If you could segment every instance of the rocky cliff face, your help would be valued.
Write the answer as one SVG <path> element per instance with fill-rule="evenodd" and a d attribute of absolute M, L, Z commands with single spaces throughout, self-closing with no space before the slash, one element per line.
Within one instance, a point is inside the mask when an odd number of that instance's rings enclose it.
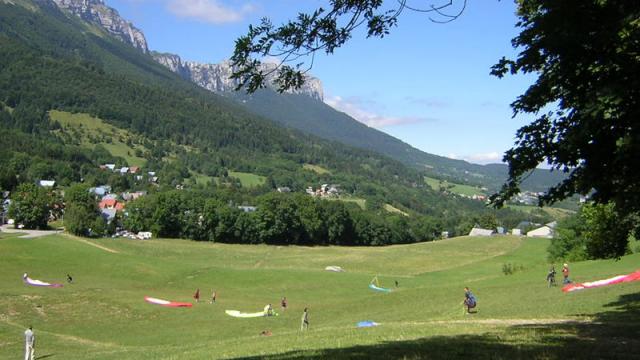
<path fill-rule="evenodd" d="M 109 7 L 101 0 L 53 0 L 59 7 L 68 11 L 86 21 L 94 23 L 100 26 L 112 35 L 142 51 L 147 54 L 148 50 L 146 39 L 143 33 L 129 22 L 120 17 L 119 13 L 114 9 Z"/>
<path fill-rule="evenodd" d="M 149 52 L 144 34 L 132 24 L 121 18 L 117 10 L 106 6 L 103 0 L 53 0 L 59 7 L 70 12 L 86 21 L 99 25 L 112 35 L 140 50 L 145 53 Z M 239 82 L 231 79 L 232 67 L 230 63 L 225 61 L 219 64 L 203 64 L 195 62 L 183 62 L 179 56 L 174 54 L 151 52 L 151 54 L 156 61 L 178 74 L 183 78 L 213 92 L 220 92 L 234 91 Z M 302 94 L 321 101 L 323 100 L 323 93 L 321 81 L 314 77 L 308 76 L 302 88 L 289 91 L 291 93 Z M 267 78 L 267 86 L 276 90 L 272 76 Z M 273 68 L 273 64 L 264 64 L 265 69 Z"/>
<path fill-rule="evenodd" d="M 152 52 L 151 54 L 156 61 L 182 77 L 195 83 L 200 86 L 213 92 L 221 92 L 234 91 L 239 82 L 230 78 L 233 70 L 231 63 L 227 61 L 217 64 L 203 64 L 195 62 L 183 62 L 179 56 L 174 54 Z M 305 84 L 299 89 L 288 91 L 292 93 L 305 95 L 318 100 L 323 101 L 323 91 L 321 81 L 315 77 L 307 76 Z M 275 90 L 276 88 L 273 82 L 274 77 L 270 75 L 267 79 L 267 86 Z M 270 64 L 263 64 L 265 70 L 271 69 L 276 65 Z"/>

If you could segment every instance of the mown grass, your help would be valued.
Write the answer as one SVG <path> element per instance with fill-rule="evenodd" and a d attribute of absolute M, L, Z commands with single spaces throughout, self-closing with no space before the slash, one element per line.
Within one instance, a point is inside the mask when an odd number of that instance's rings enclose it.
<path fill-rule="evenodd" d="M 142 145 L 131 146 L 126 143 L 127 138 L 133 140 L 133 136 L 126 131 L 106 123 L 100 119 L 84 113 L 73 113 L 55 110 L 51 110 L 49 113 L 51 120 L 60 122 L 65 132 L 71 129 L 79 130 L 83 136 L 79 139 L 82 146 L 88 148 L 92 148 L 97 144 L 104 146 L 112 155 L 124 158 L 129 166 L 144 166 L 146 163 L 146 159 L 134 155 L 136 150 L 147 151 Z M 95 139 L 104 139 L 108 138 L 112 141 L 90 141 L 91 136 Z"/>
<path fill-rule="evenodd" d="M 524 212 L 529 213 L 536 211 L 542 211 L 546 213 L 554 219 L 562 219 L 575 214 L 575 211 L 570 210 L 566 209 L 551 207 L 542 207 L 542 208 L 535 206 L 519 205 L 509 204 L 508 207 L 517 210 Z"/>
<path fill-rule="evenodd" d="M 473 186 L 454 183 L 443 181 L 442 184 L 449 192 L 453 193 L 467 196 L 480 195 L 486 195 L 486 192 L 479 188 Z M 425 182 L 434 190 L 439 191 L 441 183 L 438 179 L 427 177 L 425 177 Z"/>
<path fill-rule="evenodd" d="M 303 167 L 304 169 L 312 171 L 322 175 L 323 174 L 330 174 L 331 172 L 327 169 L 318 165 L 310 164 L 303 164 Z"/>
<path fill-rule="evenodd" d="M 384 204 L 384 206 L 383 208 L 387 211 L 391 213 L 395 213 L 400 214 L 405 216 L 409 216 L 409 214 L 389 204 Z"/>
<path fill-rule="evenodd" d="M 229 171 L 229 176 L 239 179 L 243 187 L 254 187 L 259 186 L 265 183 L 266 179 L 264 176 L 257 175 L 252 173 Z"/>
<path fill-rule="evenodd" d="M 326 198 L 327 200 L 334 201 L 341 201 L 349 203 L 354 203 L 364 210 L 366 207 L 366 199 L 345 195 L 341 195 L 336 198 L 337 197 L 330 197 Z"/>
<path fill-rule="evenodd" d="M 38 336 L 38 355 L 55 359 L 187 359 L 242 358 L 294 359 L 311 358 L 361 359 L 482 358 L 633 358 L 640 348 L 637 336 L 640 283 L 631 283 L 566 294 L 555 288 L 547 288 L 544 279 L 548 265 L 545 261 L 547 240 L 512 237 L 458 238 L 429 243 L 376 248 L 245 246 L 170 240 L 137 241 L 121 239 L 80 240 L 74 237 L 58 235 L 35 239 L 22 239 L 10 234 L 0 238 L 0 310 L 0 359 L 21 356 L 24 327 L 32 323 Z M 636 270 L 640 254 L 634 254 L 617 261 L 591 261 L 571 264 L 574 281 L 598 279 Z M 254 312 L 271 302 L 279 312 L 278 300 L 287 295 L 290 307 L 285 313 L 273 318 L 237 319 L 223 314 L 226 309 Z M 144 295 L 189 302 L 195 289 L 199 287 L 204 300 L 189 309 L 164 308 L 144 303 Z M 36 288 L 23 285 L 20 277 L 25 270 L 34 278 L 60 282 L 68 272 L 74 275 L 76 282 L 59 289 Z M 463 286 L 470 286 L 479 299 L 478 313 L 464 316 L 460 304 Z M 299 332 L 300 316 L 305 305 L 310 308 L 311 329 L 306 333 Z M 376 274 L 381 285 L 395 289 L 389 294 L 375 293 L 366 287 Z M 381 322 L 381 327 L 357 330 L 355 323 L 362 320 Z M 507 276 L 500 271 L 505 262 L 523 269 Z M 323 271 L 326 265 L 341 265 L 347 272 L 337 273 Z M 213 287 L 218 293 L 218 302 L 212 305 L 205 302 Z M 259 336 L 262 330 L 271 330 L 273 336 Z"/>

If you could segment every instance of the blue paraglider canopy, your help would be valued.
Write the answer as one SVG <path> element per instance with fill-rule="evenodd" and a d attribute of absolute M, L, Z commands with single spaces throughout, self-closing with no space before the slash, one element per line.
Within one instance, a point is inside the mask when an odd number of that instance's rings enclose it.
<path fill-rule="evenodd" d="M 369 321 L 362 321 L 357 323 L 357 327 L 371 327 L 378 326 L 379 324 L 375 322 L 371 321 L 367 320 Z"/>

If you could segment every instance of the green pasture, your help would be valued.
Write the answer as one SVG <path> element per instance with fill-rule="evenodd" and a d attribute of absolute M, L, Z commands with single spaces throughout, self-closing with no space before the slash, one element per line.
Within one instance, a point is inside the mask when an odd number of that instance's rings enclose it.
<path fill-rule="evenodd" d="M 262 176 L 250 173 L 243 172 L 229 171 L 229 176 L 239 179 L 243 187 L 254 187 L 259 186 L 265 183 L 266 179 L 264 176 Z"/>
<path fill-rule="evenodd" d="M 541 211 L 546 213 L 554 219 L 562 219 L 575 214 L 575 211 L 570 210 L 561 208 L 551 207 L 542 207 L 542 208 L 535 206 L 522 205 L 508 204 L 507 207 L 527 213 L 530 213 L 536 211 Z"/>
<path fill-rule="evenodd" d="M 83 113 L 73 113 L 55 110 L 51 110 L 49 113 L 51 120 L 58 121 L 64 129 L 74 128 L 82 131 L 81 145 L 88 148 L 92 148 L 97 144 L 104 146 L 112 155 L 124 158 L 129 166 L 143 166 L 147 163 L 144 158 L 135 156 L 135 150 L 138 148 L 143 151 L 147 150 L 141 145 L 133 146 L 127 145 L 126 140 L 133 136 L 126 131 L 106 123 L 100 119 Z M 111 138 L 110 142 L 105 141 L 91 142 L 90 137 L 101 139 Z"/>
<path fill-rule="evenodd" d="M 391 213 L 395 213 L 400 214 L 405 216 L 409 216 L 409 214 L 389 204 L 384 204 L 383 208 L 387 211 Z"/>
<path fill-rule="evenodd" d="M 32 324 L 37 336 L 37 357 L 53 359 L 347 359 L 520 359 L 633 358 L 639 355 L 640 282 L 629 283 L 565 294 L 557 287 L 548 288 L 544 280 L 549 264 L 545 263 L 547 240 L 506 236 L 485 238 L 461 237 L 429 243 L 383 247 L 292 247 L 257 245 L 234 245 L 162 239 L 144 241 L 124 239 L 86 240 L 62 234 L 30 239 L 0 233 L 0 359 L 17 358 L 23 354 L 23 329 Z M 637 271 L 640 254 L 633 254 L 616 261 L 590 261 L 571 264 L 573 281 L 586 281 Z M 200 289 L 202 300 L 191 308 L 167 308 L 145 303 L 144 295 L 177 301 L 191 301 L 196 287 Z M 25 286 L 20 279 L 25 271 L 33 278 L 51 282 L 63 282 L 67 273 L 73 274 L 75 282 L 58 289 Z M 270 302 L 281 316 L 243 319 L 229 317 L 223 310 L 259 311 Z M 469 286 L 479 299 L 478 313 L 464 316 L 461 305 L 464 286 Z M 300 318 L 304 307 L 310 307 L 310 330 L 300 332 Z M 381 286 L 394 289 L 387 294 L 371 291 L 367 285 L 377 275 Z M 375 328 L 356 328 L 357 321 L 371 320 L 382 324 Z M 518 270 L 511 275 L 502 274 L 502 266 L 509 263 Z M 336 273 L 323 270 L 327 265 L 341 266 L 346 272 Z M 207 302 L 213 288 L 219 293 L 216 305 Z M 278 302 L 285 295 L 290 307 L 282 313 Z M 259 335 L 269 329 L 271 336 Z"/>
<path fill-rule="evenodd" d="M 486 195 L 486 192 L 481 189 L 477 187 L 449 182 L 443 180 L 442 185 L 449 191 L 453 193 L 467 196 L 480 195 Z M 434 190 L 439 191 L 440 189 L 440 180 L 433 178 L 424 176 L 424 178 L 426 183 Z"/>
<path fill-rule="evenodd" d="M 324 174 L 331 174 L 331 172 L 327 169 L 321 166 L 312 164 L 303 164 L 303 168 L 310 171 L 316 172 L 316 173 L 321 175 Z"/>

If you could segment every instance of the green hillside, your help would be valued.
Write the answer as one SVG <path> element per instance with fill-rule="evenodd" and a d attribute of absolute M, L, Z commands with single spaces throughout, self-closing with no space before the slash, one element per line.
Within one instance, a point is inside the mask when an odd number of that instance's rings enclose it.
<path fill-rule="evenodd" d="M 406 143 L 383 132 L 361 123 L 344 113 L 338 111 L 322 102 L 307 96 L 292 94 L 278 94 L 267 88 L 250 95 L 240 93 L 229 95 L 233 98 L 239 99 L 246 107 L 255 113 L 291 128 L 326 139 L 369 150 L 388 156 L 409 166 L 417 168 L 433 176 L 455 182 L 476 187 L 484 187 L 496 192 L 507 178 L 507 166 L 501 164 L 479 165 L 427 153 L 417 149 Z M 533 172 L 522 184 L 522 190 L 543 191 L 562 180 L 565 175 L 540 169 Z"/>
<path fill-rule="evenodd" d="M 374 248 L 247 246 L 200 243 L 166 239 L 145 241 L 106 239 L 88 241 L 64 235 L 30 239 L 0 233 L 0 282 L 0 309 L 0 358 L 17 358 L 23 350 L 23 330 L 31 323 L 37 335 L 37 356 L 67 359 L 160 359 L 262 358 L 277 359 L 330 358 L 334 359 L 503 358 L 551 359 L 582 358 L 634 358 L 640 349 L 638 317 L 640 282 L 630 283 L 566 294 L 545 284 L 547 240 L 510 237 L 459 238 L 430 243 Z M 570 264 L 575 282 L 600 279 L 637 270 L 639 253 L 614 261 L 593 261 Z M 189 301 L 196 288 L 200 288 L 202 300 L 192 308 L 165 308 L 143 302 L 144 295 L 178 301 Z M 224 310 L 259 311 L 270 302 L 281 316 L 269 318 L 239 319 L 225 315 Z M 26 270 L 32 278 L 47 281 L 63 281 L 68 272 L 76 281 L 59 289 L 24 286 L 20 278 Z M 470 286 L 479 300 L 478 313 L 464 316 L 460 305 L 463 286 Z M 300 333 L 300 316 L 304 307 L 310 308 L 310 331 Z M 381 285 L 394 289 L 387 295 L 366 288 L 376 274 Z M 381 324 L 375 328 L 356 329 L 356 323 L 368 319 Z M 517 265 L 518 271 L 506 276 L 501 270 L 505 263 Z M 323 270 L 328 264 L 344 267 L 343 274 Z M 283 313 L 278 305 L 282 295 L 288 298 L 289 308 Z M 218 293 L 216 305 L 207 303 L 212 288 Z M 259 336 L 267 329 L 273 336 Z"/>
<path fill-rule="evenodd" d="M 487 196 L 487 191 L 479 187 L 460 184 L 455 183 L 451 183 L 445 180 L 441 180 L 429 177 L 425 177 L 425 182 L 434 190 L 439 191 L 444 190 L 453 193 L 467 196 L 480 195 Z"/>
<path fill-rule="evenodd" d="M 142 145 L 134 145 L 133 142 L 141 143 L 141 141 L 128 132 L 108 124 L 104 123 L 101 119 L 92 117 L 87 114 L 74 114 L 56 110 L 52 110 L 49 114 L 51 121 L 55 121 L 61 124 L 61 129 L 52 131 L 61 137 L 68 136 L 67 143 L 77 140 L 77 145 L 91 149 L 97 144 L 99 144 L 107 149 L 112 156 L 123 158 L 130 166 L 144 166 L 147 160 L 142 157 L 144 152 L 149 151 Z M 142 156 L 135 156 L 137 152 Z"/>
<path fill-rule="evenodd" d="M 478 217 L 490 211 L 480 203 L 445 196 L 424 185 L 424 172 L 380 154 L 326 140 L 283 127 L 249 112 L 234 101 L 211 93 L 181 79 L 142 53 L 75 17 L 62 12 L 51 3 L 21 0 L 14 3 L 0 3 L 0 101 L 0 127 L 7 135 L 0 138 L 0 167 L 6 170 L 0 177 L 0 188 L 13 191 L 20 182 L 33 182 L 43 179 L 53 179 L 62 187 L 83 181 L 87 186 L 110 185 L 116 191 L 139 190 L 154 193 L 174 189 L 198 191 L 197 195 L 217 193 L 221 204 L 253 204 L 256 198 L 285 185 L 296 193 L 327 183 L 339 185 L 344 198 L 360 199 L 358 205 L 370 204 L 364 217 L 374 220 L 371 227 L 367 221 L 359 221 L 361 233 L 388 239 L 396 232 L 384 233 L 389 227 L 404 228 L 409 235 L 402 242 L 434 239 L 443 229 L 455 235 L 467 233 Z M 100 171 L 99 165 L 112 162 L 119 167 L 138 165 L 157 174 L 157 182 Z M 508 210 L 497 213 L 498 218 L 509 224 L 518 222 L 526 215 Z M 384 211 L 384 203 L 413 216 Z M 411 232 L 404 220 L 411 222 Z"/>

